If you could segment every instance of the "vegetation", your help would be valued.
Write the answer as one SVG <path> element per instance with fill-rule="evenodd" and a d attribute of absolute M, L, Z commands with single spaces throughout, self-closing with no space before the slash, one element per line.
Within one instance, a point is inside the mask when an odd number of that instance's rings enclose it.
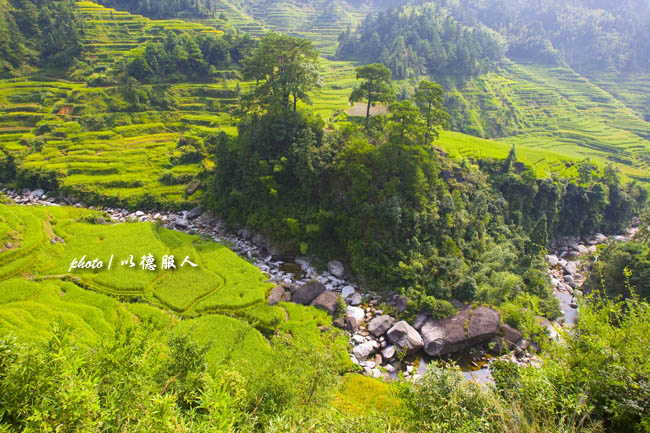
<path fill-rule="evenodd" d="M 472 75 L 484 72 L 491 63 L 500 60 L 503 54 L 500 42 L 494 33 L 481 27 L 470 29 L 457 22 L 447 10 L 434 3 L 430 3 L 423 6 L 389 10 L 380 12 L 367 18 L 352 34 L 350 30 L 340 35 L 337 57 L 343 59 L 351 59 L 363 62 L 380 62 L 389 67 L 397 79 L 401 79 L 429 75 L 433 76 L 450 75 Z"/>
<path fill-rule="evenodd" d="M 634 242 L 602 247 L 588 282 L 595 291 L 580 302 L 578 325 L 553 343 L 540 334 L 539 315 L 552 319 L 561 314 L 545 273 L 545 246 L 553 236 L 621 232 L 646 205 L 650 139 L 644 90 L 645 8 L 630 16 L 634 0 L 615 7 L 603 2 L 542 2 L 535 8 L 513 1 L 444 1 L 383 11 L 384 2 L 176 1 L 105 0 L 107 5 L 161 19 L 156 20 L 87 2 L 0 0 L 0 182 L 15 188 L 42 187 L 52 194 L 100 206 L 179 209 L 201 204 L 223 216 L 231 226 L 256 228 L 273 240 L 280 253 L 311 255 L 318 266 L 337 258 L 367 287 L 407 295 L 409 308 L 399 318 L 409 319 L 421 311 L 440 319 L 456 313 L 455 300 L 498 308 L 503 321 L 538 339 L 543 348 L 536 365 L 525 369 L 503 361 L 493 365 L 494 386 L 470 383 L 453 367 L 432 364 L 419 382 L 386 383 L 360 375 L 349 359 L 346 337 L 325 311 L 290 303 L 268 306 L 269 278 L 221 244 L 150 223 L 111 223 L 103 212 L 77 208 L 0 205 L 0 431 L 395 432 L 623 432 L 648 430 L 648 220 L 643 220 Z M 340 34 L 338 55 L 364 64 L 320 58 L 318 52 L 333 55 Z M 176 269 L 163 269 L 163 257 L 175 256 Z M 348 109 L 350 101 L 364 104 L 363 113 Z M 84 260 L 102 267 L 70 267 Z M 198 267 L 180 266 L 186 257 Z M 152 270 L 143 269 L 150 254 Z M 589 68 L 589 80 L 578 74 Z"/>

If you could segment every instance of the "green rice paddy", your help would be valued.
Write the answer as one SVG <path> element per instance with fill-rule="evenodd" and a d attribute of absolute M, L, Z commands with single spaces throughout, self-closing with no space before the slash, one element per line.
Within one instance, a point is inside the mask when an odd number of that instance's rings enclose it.
<path fill-rule="evenodd" d="M 321 310 L 292 304 L 269 306 L 265 296 L 272 286 L 258 269 L 222 245 L 195 236 L 169 230 L 150 223 L 129 223 L 109 224 L 101 223 L 102 213 L 69 207 L 43 207 L 0 204 L 0 334 L 44 342 L 50 338 L 50 326 L 59 319 L 70 325 L 76 344 L 88 345 L 112 334 L 119 325 L 147 321 L 163 332 L 178 335 L 189 335 L 199 343 L 209 345 L 208 358 L 212 371 L 230 362 L 239 366 L 272 362 L 274 349 L 264 334 L 287 333 L 316 350 L 324 344 L 319 326 L 331 326 L 331 318 Z M 74 259 L 80 260 L 84 255 L 87 262 L 103 263 L 97 268 L 69 269 Z M 140 259 L 150 254 L 154 259 L 154 270 L 143 270 Z M 162 269 L 162 258 L 173 254 L 176 268 Z M 186 256 L 197 266 L 181 265 Z M 341 359 L 347 361 L 347 354 L 343 349 Z M 132 255 L 133 267 L 128 266 Z"/>

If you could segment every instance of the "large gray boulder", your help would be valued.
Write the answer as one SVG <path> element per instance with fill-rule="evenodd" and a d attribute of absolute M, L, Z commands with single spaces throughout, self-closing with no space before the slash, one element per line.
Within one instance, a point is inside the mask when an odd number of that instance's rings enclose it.
<path fill-rule="evenodd" d="M 319 295 L 312 301 L 311 305 L 317 308 L 325 310 L 330 314 L 334 314 L 336 307 L 338 299 L 338 294 L 335 292 L 329 291 L 325 291 Z"/>
<path fill-rule="evenodd" d="M 368 324 L 368 331 L 376 337 L 379 337 L 385 333 L 392 325 L 394 321 L 392 317 L 388 315 L 381 315 L 372 319 Z"/>
<path fill-rule="evenodd" d="M 387 332 L 388 340 L 401 350 L 406 349 L 407 353 L 414 353 L 421 349 L 424 345 L 423 340 L 419 333 L 405 321 L 399 321 L 392 326 Z"/>
<path fill-rule="evenodd" d="M 325 286 L 321 283 L 317 281 L 311 281 L 299 287 L 293 294 L 292 297 L 292 302 L 304 305 L 308 305 L 322 293 L 326 291 Z"/>
<path fill-rule="evenodd" d="M 480 307 L 476 309 L 465 309 L 450 317 L 440 320 L 429 319 L 422 327 L 421 331 L 424 343 L 424 351 L 431 356 L 439 356 L 460 351 L 494 338 L 498 333 L 500 326 L 500 317 L 498 312 L 486 307 Z"/>

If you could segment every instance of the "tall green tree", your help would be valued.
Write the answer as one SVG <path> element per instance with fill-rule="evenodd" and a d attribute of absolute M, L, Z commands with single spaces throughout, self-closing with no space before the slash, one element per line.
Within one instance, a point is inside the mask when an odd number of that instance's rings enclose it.
<path fill-rule="evenodd" d="M 374 63 L 356 68 L 356 76 L 357 80 L 362 79 L 363 81 L 358 87 L 354 89 L 350 96 L 350 102 L 353 103 L 364 100 L 367 100 L 366 121 L 366 127 L 367 127 L 370 115 L 370 107 L 381 102 L 386 103 L 394 100 L 394 93 L 390 85 L 391 71 L 384 65 L 380 63 Z"/>
<path fill-rule="evenodd" d="M 309 102 L 308 92 L 319 85 L 318 53 L 313 47 L 311 41 L 282 34 L 271 33 L 264 38 L 250 57 L 244 60 L 243 74 L 245 79 L 256 80 L 258 84 L 249 96 L 249 108 L 256 107 L 266 109 L 273 107 L 284 109 L 291 107 L 296 112 L 298 99 Z"/>
<path fill-rule="evenodd" d="M 414 97 L 416 103 L 426 123 L 424 143 L 427 147 L 431 136 L 438 138 L 437 127 L 448 127 L 450 118 L 449 114 L 444 106 L 443 96 L 444 92 L 441 86 L 434 82 L 423 80 L 418 85 Z"/>

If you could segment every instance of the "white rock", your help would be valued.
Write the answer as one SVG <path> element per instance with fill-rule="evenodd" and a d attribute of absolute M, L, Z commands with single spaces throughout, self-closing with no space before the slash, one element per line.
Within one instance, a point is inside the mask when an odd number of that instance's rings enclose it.
<path fill-rule="evenodd" d="M 349 285 L 345 286 L 344 286 L 341 291 L 341 296 L 345 299 L 346 299 L 355 293 L 355 290 L 353 286 Z"/>
<path fill-rule="evenodd" d="M 375 348 L 372 342 L 365 342 L 358 345 L 353 348 L 353 353 L 356 358 L 360 361 L 365 360 L 368 356 L 374 352 Z"/>
<path fill-rule="evenodd" d="M 365 316 L 363 309 L 356 307 L 352 306 L 348 306 L 346 309 L 346 317 L 351 317 L 355 319 L 359 322 L 363 321 Z"/>

